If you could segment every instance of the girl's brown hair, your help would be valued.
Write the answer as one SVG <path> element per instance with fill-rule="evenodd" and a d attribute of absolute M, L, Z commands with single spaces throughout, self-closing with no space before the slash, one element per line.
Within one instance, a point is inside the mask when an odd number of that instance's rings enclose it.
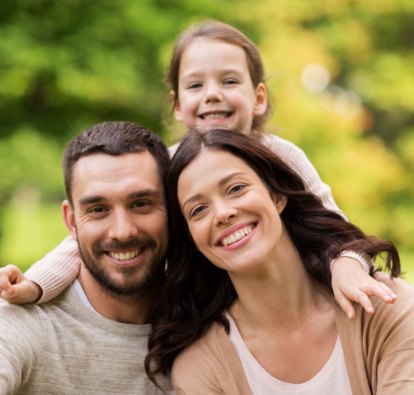
<path fill-rule="evenodd" d="M 198 24 L 193 24 L 187 29 L 183 31 L 176 41 L 168 69 L 166 80 L 170 88 L 174 93 L 174 101 L 177 101 L 179 97 L 179 73 L 182 56 L 185 50 L 192 41 L 197 38 L 204 38 L 218 40 L 242 48 L 245 53 L 249 72 L 254 88 L 260 83 L 264 83 L 264 69 L 259 50 L 253 42 L 239 30 L 232 26 L 222 22 L 213 20 L 209 20 Z M 252 128 L 253 130 L 262 131 L 264 123 L 271 111 L 271 106 L 269 102 L 266 111 L 263 115 L 254 118 Z"/>

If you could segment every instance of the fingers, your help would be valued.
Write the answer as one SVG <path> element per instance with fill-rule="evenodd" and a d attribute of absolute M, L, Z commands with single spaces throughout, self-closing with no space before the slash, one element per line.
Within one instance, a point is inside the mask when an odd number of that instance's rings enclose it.
<path fill-rule="evenodd" d="M 19 273 L 21 273 L 20 269 L 16 266 L 10 264 L 2 268 L 0 268 L 0 291 L 8 293 L 12 293 L 12 283 L 13 285 L 17 281 L 19 277 Z"/>
<path fill-rule="evenodd" d="M 366 295 L 370 296 L 374 296 L 380 299 L 384 302 L 388 304 L 393 304 L 397 299 L 397 295 L 386 285 L 382 283 L 375 280 L 373 280 L 373 282 L 374 283 L 363 286 L 361 286 L 361 291 L 365 293 Z"/>
<path fill-rule="evenodd" d="M 10 303 L 17 304 L 32 303 L 37 301 L 41 297 L 42 293 L 41 288 L 37 284 L 27 280 L 25 280 L 17 284 L 12 285 L 10 291 L 1 291 L 1 297 Z"/>
<path fill-rule="evenodd" d="M 342 293 L 338 294 L 334 294 L 337 302 L 343 311 L 347 316 L 349 319 L 353 319 L 355 316 L 355 310 L 352 304 L 348 298 Z"/>
<path fill-rule="evenodd" d="M 21 270 L 16 265 L 8 265 L 0 269 L 0 296 L 2 298 L 10 303 L 19 304 L 34 302 L 40 298 L 42 294 L 42 290 L 37 284 L 30 281 L 25 278 Z"/>

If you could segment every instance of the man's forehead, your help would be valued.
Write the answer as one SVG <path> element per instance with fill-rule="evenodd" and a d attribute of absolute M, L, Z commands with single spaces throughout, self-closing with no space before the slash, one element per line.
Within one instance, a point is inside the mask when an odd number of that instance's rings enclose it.
<path fill-rule="evenodd" d="M 80 158 L 74 166 L 72 180 L 73 190 L 80 189 L 82 190 L 94 188 L 117 188 L 131 184 L 150 189 L 161 189 L 162 185 L 156 162 L 152 155 L 147 151 L 136 153 L 131 153 L 120 155 L 111 155 L 99 153 L 90 155 Z"/>

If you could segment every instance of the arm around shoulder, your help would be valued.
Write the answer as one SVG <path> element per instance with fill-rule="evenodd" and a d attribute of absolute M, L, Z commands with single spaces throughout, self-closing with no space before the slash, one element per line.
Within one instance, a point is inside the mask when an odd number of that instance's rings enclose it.
<path fill-rule="evenodd" d="M 78 274 L 81 262 L 78 246 L 75 240 L 68 236 L 56 247 L 44 257 L 33 265 L 25 274 L 28 279 L 36 283 L 41 287 L 43 293 L 38 303 L 42 303 L 50 300 L 59 294 L 72 283 Z"/>

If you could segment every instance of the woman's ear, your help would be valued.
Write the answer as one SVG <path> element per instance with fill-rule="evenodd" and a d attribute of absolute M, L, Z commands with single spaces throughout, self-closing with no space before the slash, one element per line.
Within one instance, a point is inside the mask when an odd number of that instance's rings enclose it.
<path fill-rule="evenodd" d="M 282 195 L 283 196 L 278 196 L 276 199 L 276 207 L 279 214 L 281 214 L 286 206 L 288 200 L 286 196 Z"/>

